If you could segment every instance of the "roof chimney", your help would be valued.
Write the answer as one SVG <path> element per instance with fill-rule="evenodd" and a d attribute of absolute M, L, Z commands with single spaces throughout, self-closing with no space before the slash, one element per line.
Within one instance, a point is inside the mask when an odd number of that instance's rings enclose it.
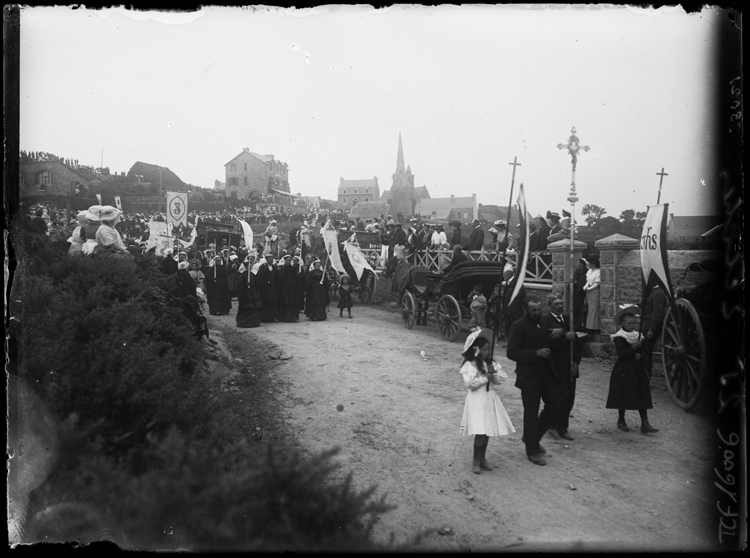
<path fill-rule="evenodd" d="M 342 177 L 340 177 L 340 184 L 343 184 L 344 182 L 344 178 Z"/>
<path fill-rule="evenodd" d="M 450 197 L 451 199 L 451 203 L 454 204 L 455 202 L 455 195 L 451 195 Z"/>
<path fill-rule="evenodd" d="M 243 152 L 249 152 L 249 148 L 245 147 L 244 149 L 243 147 Z"/>

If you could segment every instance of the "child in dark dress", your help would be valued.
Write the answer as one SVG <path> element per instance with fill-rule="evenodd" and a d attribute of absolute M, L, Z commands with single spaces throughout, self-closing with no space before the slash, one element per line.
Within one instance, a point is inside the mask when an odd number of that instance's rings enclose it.
<path fill-rule="evenodd" d="M 617 351 L 618 358 L 612 371 L 606 408 L 613 409 L 618 409 L 617 427 L 626 432 L 630 430 L 625 421 L 625 410 L 638 410 L 641 420 L 641 433 L 646 434 L 659 431 L 648 423 L 647 410 L 653 408 L 648 375 L 643 363 L 643 337 L 636 328 L 637 318 L 640 314 L 640 308 L 632 305 L 622 307 L 615 317 L 615 323 L 621 327 L 611 338 Z"/>
<path fill-rule="evenodd" d="M 351 309 L 352 307 L 352 289 L 348 275 L 342 275 L 339 288 L 339 300 L 338 307 L 340 310 L 340 317 L 343 317 L 343 310 L 346 308 L 348 312 L 348 317 L 352 319 Z"/>

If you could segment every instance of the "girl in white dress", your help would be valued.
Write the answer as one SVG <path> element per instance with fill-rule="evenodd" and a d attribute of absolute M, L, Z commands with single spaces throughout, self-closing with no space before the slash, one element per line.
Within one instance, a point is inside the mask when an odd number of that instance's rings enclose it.
<path fill-rule="evenodd" d="M 491 330 L 478 328 L 467 337 L 462 355 L 464 359 L 461 369 L 463 380 L 468 390 L 461 425 L 461 435 L 474 435 L 473 474 L 480 474 L 482 469 L 489 471 L 493 468 L 486 462 L 486 453 L 489 437 L 502 436 L 515 431 L 510 419 L 493 387 L 503 383 L 507 376 L 496 361 L 489 361 L 490 341 L 493 334 Z"/>

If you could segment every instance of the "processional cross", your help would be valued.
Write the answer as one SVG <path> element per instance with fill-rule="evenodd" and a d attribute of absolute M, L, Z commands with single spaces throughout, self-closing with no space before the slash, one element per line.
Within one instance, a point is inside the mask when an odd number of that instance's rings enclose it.
<path fill-rule="evenodd" d="M 576 129 L 574 126 L 571 130 L 571 135 L 568 139 L 568 143 L 566 144 L 561 143 L 556 146 L 560 149 L 564 149 L 567 148 L 569 153 L 572 157 L 572 172 L 571 193 L 571 197 L 577 199 L 575 195 L 575 174 L 579 150 L 583 149 L 584 151 L 588 151 L 591 147 L 580 145 L 580 141 L 576 134 Z"/>
<path fill-rule="evenodd" d="M 669 176 L 667 175 L 669 174 L 664 172 L 664 168 L 663 167 L 660 173 L 655 173 L 660 176 L 660 181 L 658 195 L 657 202 L 657 206 L 660 202 L 660 198 L 662 186 L 662 184 L 664 176 Z"/>

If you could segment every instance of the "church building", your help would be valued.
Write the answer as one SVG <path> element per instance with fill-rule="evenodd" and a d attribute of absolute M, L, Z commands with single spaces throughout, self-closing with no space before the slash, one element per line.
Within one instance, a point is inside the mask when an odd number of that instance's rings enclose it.
<path fill-rule="evenodd" d="M 381 196 L 380 201 L 390 204 L 390 213 L 395 220 L 400 212 L 405 222 L 408 217 L 415 215 L 415 206 L 418 199 L 431 197 L 425 186 L 414 188 L 414 176 L 410 167 L 405 165 L 401 135 L 399 132 L 399 138 L 396 169 L 393 175 L 393 182 L 390 190 L 385 190 Z"/>

